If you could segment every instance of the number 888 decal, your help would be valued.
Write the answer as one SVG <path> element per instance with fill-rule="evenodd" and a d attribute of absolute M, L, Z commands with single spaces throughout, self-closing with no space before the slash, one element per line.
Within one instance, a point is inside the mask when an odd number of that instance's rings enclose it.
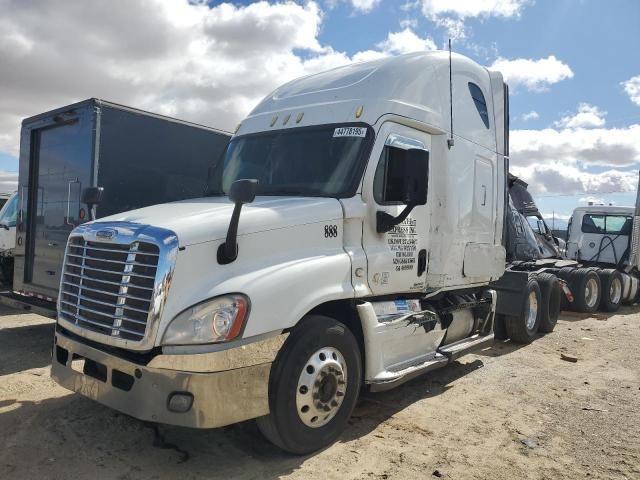
<path fill-rule="evenodd" d="M 338 236 L 338 226 L 336 225 L 325 225 L 324 228 L 324 237 L 327 238 L 334 238 Z"/>

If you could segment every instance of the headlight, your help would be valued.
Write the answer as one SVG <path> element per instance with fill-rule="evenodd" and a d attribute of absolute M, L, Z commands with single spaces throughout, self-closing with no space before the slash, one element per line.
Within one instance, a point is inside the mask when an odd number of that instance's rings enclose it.
<path fill-rule="evenodd" d="M 203 344 L 227 341 L 235 338 L 240 334 L 248 312 L 248 299 L 242 295 L 235 294 L 218 297 L 198 304 L 178 314 L 170 323 L 163 336 L 162 345 L 168 345 Z"/>

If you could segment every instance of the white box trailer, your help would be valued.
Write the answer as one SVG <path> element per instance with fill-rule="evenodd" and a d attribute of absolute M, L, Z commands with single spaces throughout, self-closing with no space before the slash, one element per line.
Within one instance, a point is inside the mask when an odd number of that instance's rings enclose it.
<path fill-rule="evenodd" d="M 52 376 L 59 384 L 140 419 L 206 429 L 254 418 L 267 438 L 287 451 L 303 455 L 333 442 L 344 428 L 363 386 L 375 391 L 389 389 L 417 375 L 448 364 L 462 354 L 492 342 L 497 293 L 490 285 L 505 272 L 503 233 L 508 147 L 508 91 L 500 73 L 491 72 L 460 55 L 429 51 L 342 67 L 287 83 L 265 98 L 242 123 L 220 161 L 212 163 L 208 196 L 121 213 L 80 226 L 71 233 L 67 246 L 56 328 Z"/>

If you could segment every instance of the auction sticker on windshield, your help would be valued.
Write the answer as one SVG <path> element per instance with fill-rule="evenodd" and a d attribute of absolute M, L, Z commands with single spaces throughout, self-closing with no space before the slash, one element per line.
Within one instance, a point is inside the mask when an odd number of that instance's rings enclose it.
<path fill-rule="evenodd" d="M 333 137 L 365 137 L 367 130 L 365 127 L 339 127 L 334 130 Z"/>

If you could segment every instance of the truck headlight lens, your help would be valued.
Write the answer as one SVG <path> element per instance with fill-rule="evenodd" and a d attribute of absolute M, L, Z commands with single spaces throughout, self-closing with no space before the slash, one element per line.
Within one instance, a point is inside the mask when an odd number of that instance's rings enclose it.
<path fill-rule="evenodd" d="M 235 338 L 240 334 L 248 312 L 248 301 L 245 296 L 237 294 L 218 297 L 198 304 L 178 314 L 170 323 L 164 334 L 162 344 L 169 345 L 203 344 L 227 341 Z"/>

